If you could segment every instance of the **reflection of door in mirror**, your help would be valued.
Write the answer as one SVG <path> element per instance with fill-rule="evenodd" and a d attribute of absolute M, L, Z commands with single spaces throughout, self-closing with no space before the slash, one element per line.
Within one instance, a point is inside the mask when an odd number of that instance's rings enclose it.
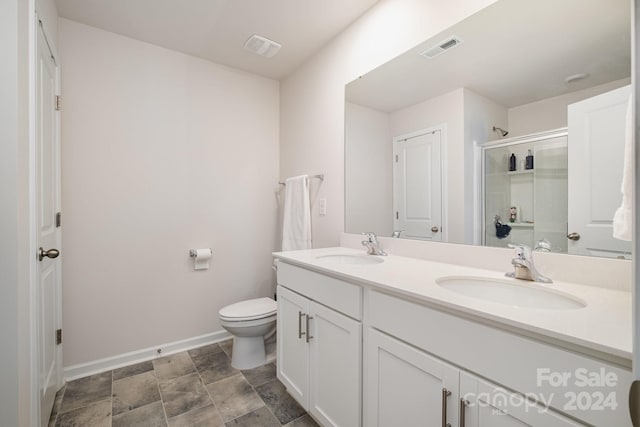
<path fill-rule="evenodd" d="M 442 207 L 441 162 L 441 143 L 442 133 L 440 129 L 419 132 L 404 136 L 395 138 L 393 142 L 394 160 L 393 168 L 394 184 L 393 192 L 394 208 L 394 230 L 401 231 L 400 237 L 425 240 L 442 241 Z"/>
<path fill-rule="evenodd" d="M 631 242 L 613 239 L 613 217 L 622 200 L 621 189 L 625 135 L 625 120 L 631 89 L 630 85 L 569 105 L 568 110 L 569 140 L 570 147 L 569 156 L 570 169 L 569 182 L 569 210 L 568 245 L 569 253 L 617 258 L 630 258 L 631 250 Z"/>
<path fill-rule="evenodd" d="M 466 19 L 424 41 L 398 57 L 347 84 L 345 91 L 345 231 L 350 234 L 373 230 L 380 236 L 391 236 L 406 226 L 394 224 L 392 141 L 395 137 L 446 123 L 442 135 L 442 201 L 443 241 L 452 243 L 505 245 L 508 240 L 536 245 L 544 238 L 541 250 L 550 245 L 555 253 L 576 253 L 578 244 L 566 237 L 575 229 L 567 228 L 567 211 L 574 207 L 570 196 L 569 206 L 549 203 L 566 198 L 568 185 L 558 185 L 556 171 L 540 169 L 544 162 L 566 161 L 566 148 L 556 149 L 536 144 L 532 151 L 534 166 L 532 171 L 526 169 L 527 149 L 518 154 L 514 174 L 508 175 L 510 150 L 494 151 L 495 159 L 481 157 L 487 147 L 496 148 L 507 142 L 567 128 L 567 106 L 627 85 L 631 82 L 631 3 L 627 0 L 562 0 L 499 0 Z M 597 204 L 592 230 L 604 229 L 602 221 L 611 221 L 613 206 L 603 218 L 604 201 L 614 196 L 620 206 L 620 168 L 608 172 L 617 174 L 615 186 L 608 190 L 600 189 L 606 180 L 593 176 L 575 180 L 576 185 L 592 186 L 593 202 Z M 464 43 L 428 60 L 423 54 L 453 35 Z M 493 218 L 498 212 L 510 232 L 507 238 L 497 239 Z M 501 166 L 494 177 L 480 171 L 483 159 Z M 515 226 L 509 223 L 510 207 L 516 207 Z M 487 194 L 483 193 L 483 180 L 494 181 Z M 606 253 L 589 249 L 580 253 L 598 256 Z M 572 147 L 573 129 L 568 134 L 568 148 Z M 483 202 L 494 207 L 485 213 Z M 596 168 L 608 167 L 608 162 L 601 162 Z M 592 209 L 581 205 L 575 212 Z M 405 231 L 400 237 L 410 238 Z M 605 159 L 598 153 L 594 158 Z M 428 228 L 421 224 L 422 233 Z"/>
<path fill-rule="evenodd" d="M 560 130 L 515 138 L 487 144 L 484 148 L 484 244 L 490 246 L 505 247 L 510 243 L 524 244 L 534 247 L 543 241 L 554 253 L 567 253 L 566 235 L 567 225 L 567 132 Z M 509 159 L 514 155 L 517 161 L 515 170 L 510 170 Z M 496 225 L 496 218 L 510 229 L 507 233 L 504 228 Z M 529 155 L 533 156 L 532 165 L 528 169 L 526 159 Z"/>

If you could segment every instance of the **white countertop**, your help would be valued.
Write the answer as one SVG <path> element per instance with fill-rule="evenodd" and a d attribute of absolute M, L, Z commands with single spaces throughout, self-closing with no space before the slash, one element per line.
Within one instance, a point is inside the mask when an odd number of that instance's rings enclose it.
<path fill-rule="evenodd" d="M 436 284 L 436 279 L 445 276 L 472 276 L 505 280 L 504 272 L 480 269 L 451 264 L 391 255 L 382 257 L 383 263 L 362 265 L 341 264 L 316 258 L 327 254 L 345 254 L 364 255 L 365 251 L 339 247 L 273 253 L 275 257 L 285 262 L 323 272 L 348 281 L 352 281 L 417 301 L 439 306 L 460 314 L 484 319 L 542 337 L 546 337 L 622 358 L 630 361 L 632 357 L 632 300 L 630 292 L 609 289 L 566 282 L 556 281 L 552 284 L 542 286 L 569 294 L 585 301 L 587 306 L 583 308 L 568 310 L 539 309 L 515 307 L 466 296 L 446 289 Z"/>

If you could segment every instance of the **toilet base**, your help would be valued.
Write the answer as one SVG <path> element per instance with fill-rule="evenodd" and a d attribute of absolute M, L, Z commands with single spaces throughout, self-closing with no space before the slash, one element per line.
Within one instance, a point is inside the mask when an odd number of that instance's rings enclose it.
<path fill-rule="evenodd" d="M 232 367 L 241 370 L 254 368 L 263 365 L 267 363 L 265 349 L 264 338 L 263 336 L 251 337 L 242 337 L 234 336 L 233 341 L 232 358 L 231 363 Z"/>

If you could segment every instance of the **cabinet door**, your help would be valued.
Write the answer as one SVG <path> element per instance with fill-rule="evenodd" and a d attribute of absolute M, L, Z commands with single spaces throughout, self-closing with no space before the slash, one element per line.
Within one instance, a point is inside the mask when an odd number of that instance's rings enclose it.
<path fill-rule="evenodd" d="M 361 425 L 361 360 L 362 327 L 360 323 L 312 301 L 311 305 L 310 332 L 310 413 L 325 426 L 336 426 L 353 427 Z"/>
<path fill-rule="evenodd" d="M 285 386 L 289 394 L 294 398 L 308 411 L 309 397 L 308 391 L 309 379 L 309 346 L 306 340 L 306 317 L 309 313 L 309 300 L 281 286 L 277 286 L 277 303 L 278 307 L 277 320 L 278 345 L 277 358 L 277 377 Z"/>
<path fill-rule="evenodd" d="M 368 427 L 405 426 L 442 427 L 443 421 L 453 426 L 457 426 L 458 420 L 457 408 L 458 396 L 458 370 L 439 360 L 398 340 L 369 327 L 366 334 L 364 397 L 364 425 Z M 443 391 L 451 392 L 447 396 Z"/>
<path fill-rule="evenodd" d="M 460 423 L 460 427 L 522 427 L 526 426 L 537 427 L 574 427 L 583 425 L 561 415 L 541 405 L 529 400 L 519 394 L 510 392 L 496 385 L 478 378 L 472 375 L 462 372 L 460 376 L 460 397 L 468 403 L 464 410 L 464 423 Z M 459 405 L 463 403 L 458 402 L 455 410 L 461 410 Z"/>

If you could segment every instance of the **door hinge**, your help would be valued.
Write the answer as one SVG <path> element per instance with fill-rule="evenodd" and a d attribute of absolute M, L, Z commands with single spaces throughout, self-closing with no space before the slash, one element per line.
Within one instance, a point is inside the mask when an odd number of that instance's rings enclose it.
<path fill-rule="evenodd" d="M 55 216 L 55 224 L 56 228 L 62 227 L 61 226 L 61 212 L 57 212 Z"/>
<path fill-rule="evenodd" d="M 59 111 L 60 109 L 61 111 L 61 97 L 60 95 L 56 95 L 55 98 L 55 110 Z"/>
<path fill-rule="evenodd" d="M 57 329 L 56 332 L 56 345 L 58 345 L 62 344 L 62 329 Z"/>
<path fill-rule="evenodd" d="M 398 155 L 395 155 L 395 162 L 398 163 Z"/>
<path fill-rule="evenodd" d="M 400 219 L 399 218 L 399 213 L 400 212 L 396 211 L 396 220 Z"/>

